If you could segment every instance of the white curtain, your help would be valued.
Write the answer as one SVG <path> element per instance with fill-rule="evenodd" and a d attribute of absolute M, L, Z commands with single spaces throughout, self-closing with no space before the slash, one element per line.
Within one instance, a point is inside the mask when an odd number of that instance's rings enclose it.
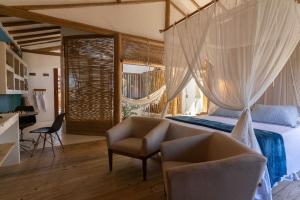
<path fill-rule="evenodd" d="M 300 2 L 298 1 L 297 9 L 298 11 L 298 17 L 300 17 Z M 299 22 L 300 24 L 300 21 Z"/>
<path fill-rule="evenodd" d="M 159 89 L 151 94 L 150 94 L 146 97 L 139 99 L 133 99 L 123 96 L 122 97 L 122 101 L 125 103 L 132 105 L 142 106 L 149 105 L 151 103 L 158 103 L 160 100 L 164 92 L 165 92 L 166 86 L 164 85 Z"/>
<path fill-rule="evenodd" d="M 297 12 L 294 0 L 253 0 L 249 1 L 225 0 L 219 0 L 216 4 L 186 20 L 167 32 L 166 36 L 174 35 L 178 32 L 182 49 L 173 50 L 179 54 L 183 50 L 189 68 L 192 75 L 203 92 L 208 98 L 212 102 L 221 107 L 236 110 L 242 110 L 243 113 L 233 131 L 232 136 L 259 152 L 261 152 L 254 133 L 250 111 L 250 106 L 259 99 L 280 72 L 293 52 L 299 40 L 298 33 L 300 29 L 297 20 Z M 266 173 L 261 189 L 261 199 L 267 200 L 272 198 L 269 184 L 268 173 Z M 181 88 L 173 86 L 173 91 L 179 91 Z M 213 13 L 212 17 L 209 16 Z"/>
<path fill-rule="evenodd" d="M 256 0 L 250 1 L 220 0 L 216 5 L 214 15 L 210 25 L 204 45 L 203 50 L 200 55 L 197 47 L 193 47 L 198 44 L 189 38 L 194 37 L 188 34 L 199 34 L 192 31 L 178 31 L 187 60 L 188 60 L 190 70 L 197 83 L 209 100 L 219 106 L 231 109 L 244 111 L 233 132 L 234 137 L 251 147 L 257 150 L 257 144 L 252 127 L 249 109 L 252 104 L 257 101 L 280 72 L 295 48 L 299 40 L 298 33 L 300 24 L 294 23 L 298 20 L 296 15 L 295 2 L 292 0 Z M 181 24 L 183 28 L 184 23 Z"/>
<path fill-rule="evenodd" d="M 166 114 L 169 103 L 181 92 L 191 79 L 191 75 L 187 66 L 186 60 L 183 54 L 179 39 L 178 34 L 174 29 L 170 29 L 169 31 L 165 32 L 164 37 L 165 46 L 164 47 L 165 51 L 164 54 L 166 70 L 165 71 L 166 90 L 167 98 L 167 103 L 162 113 L 162 117 Z"/>
<path fill-rule="evenodd" d="M 300 74 L 300 41 L 296 49 L 288 61 L 283 69 L 271 85 L 257 103 L 263 104 L 270 105 L 291 105 L 300 106 L 300 78 L 299 80 Z"/>

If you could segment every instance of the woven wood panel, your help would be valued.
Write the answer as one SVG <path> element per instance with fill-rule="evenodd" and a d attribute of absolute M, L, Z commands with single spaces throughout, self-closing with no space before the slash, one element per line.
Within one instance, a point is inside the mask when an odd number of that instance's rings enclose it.
<path fill-rule="evenodd" d="M 114 42 L 113 38 L 95 37 L 85 37 L 81 38 L 73 37 L 66 37 L 64 40 L 65 66 L 66 70 L 66 91 L 67 131 L 68 133 L 96 135 L 100 135 L 102 134 L 113 125 L 113 107 L 114 85 Z"/>
<path fill-rule="evenodd" d="M 160 67 L 163 66 L 163 58 L 164 50 L 162 46 L 159 46 L 155 45 L 145 42 L 140 42 L 124 37 L 122 41 L 122 59 L 125 63 L 141 65 L 145 65 L 156 66 Z"/>

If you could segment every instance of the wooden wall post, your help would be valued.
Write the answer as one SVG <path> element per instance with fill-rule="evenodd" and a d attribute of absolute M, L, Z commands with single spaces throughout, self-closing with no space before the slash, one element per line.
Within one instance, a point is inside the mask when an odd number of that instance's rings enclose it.
<path fill-rule="evenodd" d="M 114 124 L 119 124 L 117 123 L 121 122 L 122 112 L 122 67 L 121 57 L 122 47 L 122 37 L 121 33 L 116 33 L 114 36 Z"/>
<path fill-rule="evenodd" d="M 201 113 L 203 113 L 207 114 L 208 113 L 209 105 L 209 101 L 207 97 L 203 94 L 203 99 L 202 97 L 203 105 Z"/>
<path fill-rule="evenodd" d="M 166 0 L 165 11 L 165 28 L 169 27 L 170 25 L 170 12 L 171 0 Z"/>
<path fill-rule="evenodd" d="M 165 11 L 165 28 L 169 27 L 170 25 L 170 14 L 171 0 L 166 0 Z M 172 115 L 176 115 L 178 110 L 178 106 L 177 102 L 178 98 L 176 97 L 171 103 L 172 110 L 171 111 Z"/>

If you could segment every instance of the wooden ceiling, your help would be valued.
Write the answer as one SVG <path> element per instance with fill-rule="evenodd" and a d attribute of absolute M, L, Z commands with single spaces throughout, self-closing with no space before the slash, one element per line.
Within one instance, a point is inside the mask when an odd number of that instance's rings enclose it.
<path fill-rule="evenodd" d="M 92 32 L 107 32 L 111 35 L 112 31 L 101 28 L 97 28 L 100 30 L 95 31 L 95 27 L 84 24 L 63 20 L 63 23 L 56 23 L 60 19 L 56 19 L 49 17 L 45 20 L 39 19 L 37 13 L 30 13 L 26 11 L 39 10 L 55 9 L 87 7 L 100 6 L 129 5 L 127 4 L 140 4 L 158 2 L 169 2 L 169 5 L 184 17 L 186 17 L 192 11 L 199 9 L 204 5 L 199 4 L 199 1 L 208 1 L 206 0 L 183 0 L 184 3 L 189 2 L 190 10 L 183 6 L 182 0 L 129 0 L 131 1 L 123 0 L 111 0 L 109 1 L 92 3 L 88 2 L 84 3 L 83 2 L 77 3 L 45 4 L 19 5 L 13 5 L 6 7 L 2 6 L 5 10 L 10 9 L 9 15 L 14 12 L 16 17 L 6 16 L 5 13 L 0 16 L 0 22 L 5 30 L 17 45 L 28 52 L 38 52 L 38 51 L 54 53 L 58 53 L 61 47 L 61 26 L 68 25 L 67 28 L 72 28 L 77 27 L 80 31 L 80 28 L 87 30 L 92 30 Z M 22 19 L 26 15 L 26 19 Z M 50 23 L 56 24 L 57 25 L 48 24 Z M 32 17 L 31 15 L 37 15 Z"/>
<path fill-rule="evenodd" d="M 50 54 L 54 53 L 53 55 L 58 53 L 60 49 L 61 39 L 62 38 L 61 33 L 61 27 L 48 24 L 20 18 L 7 16 L 3 15 L 0 15 L 0 22 L 5 30 L 9 35 L 16 45 L 23 49 L 39 51 L 46 52 L 50 52 Z"/>
<path fill-rule="evenodd" d="M 107 1 L 84 2 L 80 1 L 76 3 L 64 3 L 58 3 L 36 4 L 30 4 L 18 5 L 20 4 L 13 5 L 13 7 L 24 10 L 41 10 L 54 9 L 75 8 L 91 7 L 98 6 L 106 6 L 125 5 L 142 4 L 147 3 L 164 2 L 167 0 L 105 0 Z M 197 9 L 201 7 L 199 2 L 204 1 L 202 0 L 171 0 L 170 2 L 173 7 L 183 15 L 187 15 L 188 14 L 182 3 L 183 2 L 189 2 Z"/>

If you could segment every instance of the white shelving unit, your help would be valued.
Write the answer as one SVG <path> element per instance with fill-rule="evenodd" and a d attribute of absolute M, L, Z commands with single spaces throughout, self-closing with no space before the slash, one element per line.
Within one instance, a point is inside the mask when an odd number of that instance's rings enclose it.
<path fill-rule="evenodd" d="M 19 116 L 20 115 L 11 113 L 9 114 L 1 114 L 2 118 L 0 118 L 0 167 L 3 166 L 7 166 L 11 165 L 20 164 L 20 159 L 19 138 Z"/>
<path fill-rule="evenodd" d="M 15 53 L 3 42 L 0 42 L 0 94 L 23 94 L 28 92 L 28 67 L 26 63 Z"/>

